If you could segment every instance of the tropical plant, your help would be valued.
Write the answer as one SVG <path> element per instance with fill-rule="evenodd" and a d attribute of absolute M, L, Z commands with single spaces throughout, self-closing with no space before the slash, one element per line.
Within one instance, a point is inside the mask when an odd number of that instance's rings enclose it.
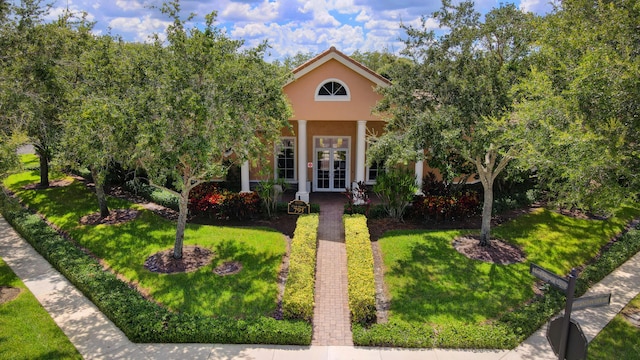
<path fill-rule="evenodd" d="M 398 220 L 402 220 L 406 210 L 412 201 L 417 189 L 414 173 L 405 167 L 401 166 L 389 168 L 379 174 L 374 185 L 374 191 L 381 199 L 385 210 L 390 217 Z"/>

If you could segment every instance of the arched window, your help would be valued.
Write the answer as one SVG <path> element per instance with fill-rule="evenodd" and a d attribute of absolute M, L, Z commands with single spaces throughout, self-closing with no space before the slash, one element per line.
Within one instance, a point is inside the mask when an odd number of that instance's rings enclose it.
<path fill-rule="evenodd" d="M 342 82 L 336 79 L 328 79 L 323 82 L 317 87 L 315 95 L 315 101 L 350 101 L 350 92 L 347 86 Z"/>

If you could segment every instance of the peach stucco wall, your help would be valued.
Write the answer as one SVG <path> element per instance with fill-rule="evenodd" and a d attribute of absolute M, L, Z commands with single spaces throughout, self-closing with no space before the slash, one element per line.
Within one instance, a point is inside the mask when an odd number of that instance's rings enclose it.
<path fill-rule="evenodd" d="M 289 121 L 291 127 L 282 131 L 282 137 L 296 137 L 296 165 L 298 161 L 299 143 L 297 136 L 298 120 L 306 120 L 307 134 L 307 157 L 306 162 L 314 162 L 314 137 L 327 136 L 344 136 L 350 138 L 349 149 L 349 181 L 355 181 L 356 177 L 357 144 L 357 128 L 359 120 L 366 120 L 367 137 L 371 134 L 379 135 L 383 133 L 385 122 L 372 112 L 376 104 L 383 97 L 375 91 L 376 84 L 370 79 L 335 59 L 329 59 L 285 86 L 283 90 L 290 102 L 293 114 Z M 335 79 L 347 85 L 350 97 L 350 101 L 317 101 L 315 97 L 318 87 L 326 82 Z M 258 161 L 254 161 L 250 170 L 250 180 L 258 180 L 263 179 L 257 165 Z M 272 151 L 260 161 L 262 166 L 268 166 L 272 171 L 274 164 L 274 155 Z M 313 168 L 305 168 L 307 175 L 307 180 L 313 182 L 315 176 Z M 425 173 L 432 170 L 425 164 L 424 168 Z"/>
<path fill-rule="evenodd" d="M 284 91 L 290 101 L 293 111 L 292 119 L 302 119 L 310 121 L 320 120 L 325 121 L 364 120 L 379 120 L 372 112 L 377 101 L 381 99 L 381 95 L 375 92 L 375 84 L 339 62 L 333 59 L 323 64 L 309 73 L 284 87 Z M 351 96 L 350 101 L 315 101 L 315 90 L 328 79 L 338 79 L 347 85 Z"/>

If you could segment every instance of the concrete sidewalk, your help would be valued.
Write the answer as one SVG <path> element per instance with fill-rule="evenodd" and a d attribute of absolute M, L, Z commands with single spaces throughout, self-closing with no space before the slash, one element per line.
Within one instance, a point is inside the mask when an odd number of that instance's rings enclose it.
<path fill-rule="evenodd" d="M 424 349 L 368 348 L 348 346 L 307 346 L 228 345 L 216 344 L 134 344 L 87 299 L 53 268 L 24 240 L 14 231 L 4 218 L 0 217 L 0 255 L 37 298 L 85 359 L 241 359 L 245 360 L 300 359 L 311 360 L 332 359 L 410 360 L 417 359 L 509 359 L 556 359 L 544 336 L 544 328 L 537 332 L 513 351 Z M 573 318 L 577 320 L 590 340 L 619 312 L 624 305 L 640 291 L 640 252 L 599 283 L 589 293 L 613 292 L 611 306 L 574 312 Z"/>

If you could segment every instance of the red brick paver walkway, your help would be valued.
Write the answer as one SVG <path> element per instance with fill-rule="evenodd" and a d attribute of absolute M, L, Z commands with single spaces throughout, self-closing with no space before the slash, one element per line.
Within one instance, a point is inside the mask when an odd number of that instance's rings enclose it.
<path fill-rule="evenodd" d="M 320 203 L 320 214 L 318 236 L 318 248 L 316 270 L 315 301 L 312 345 L 330 346 L 353 345 L 348 302 L 347 277 L 347 266 L 344 227 L 342 222 L 343 206 L 344 202 L 340 194 L 312 194 L 312 202 Z"/>

